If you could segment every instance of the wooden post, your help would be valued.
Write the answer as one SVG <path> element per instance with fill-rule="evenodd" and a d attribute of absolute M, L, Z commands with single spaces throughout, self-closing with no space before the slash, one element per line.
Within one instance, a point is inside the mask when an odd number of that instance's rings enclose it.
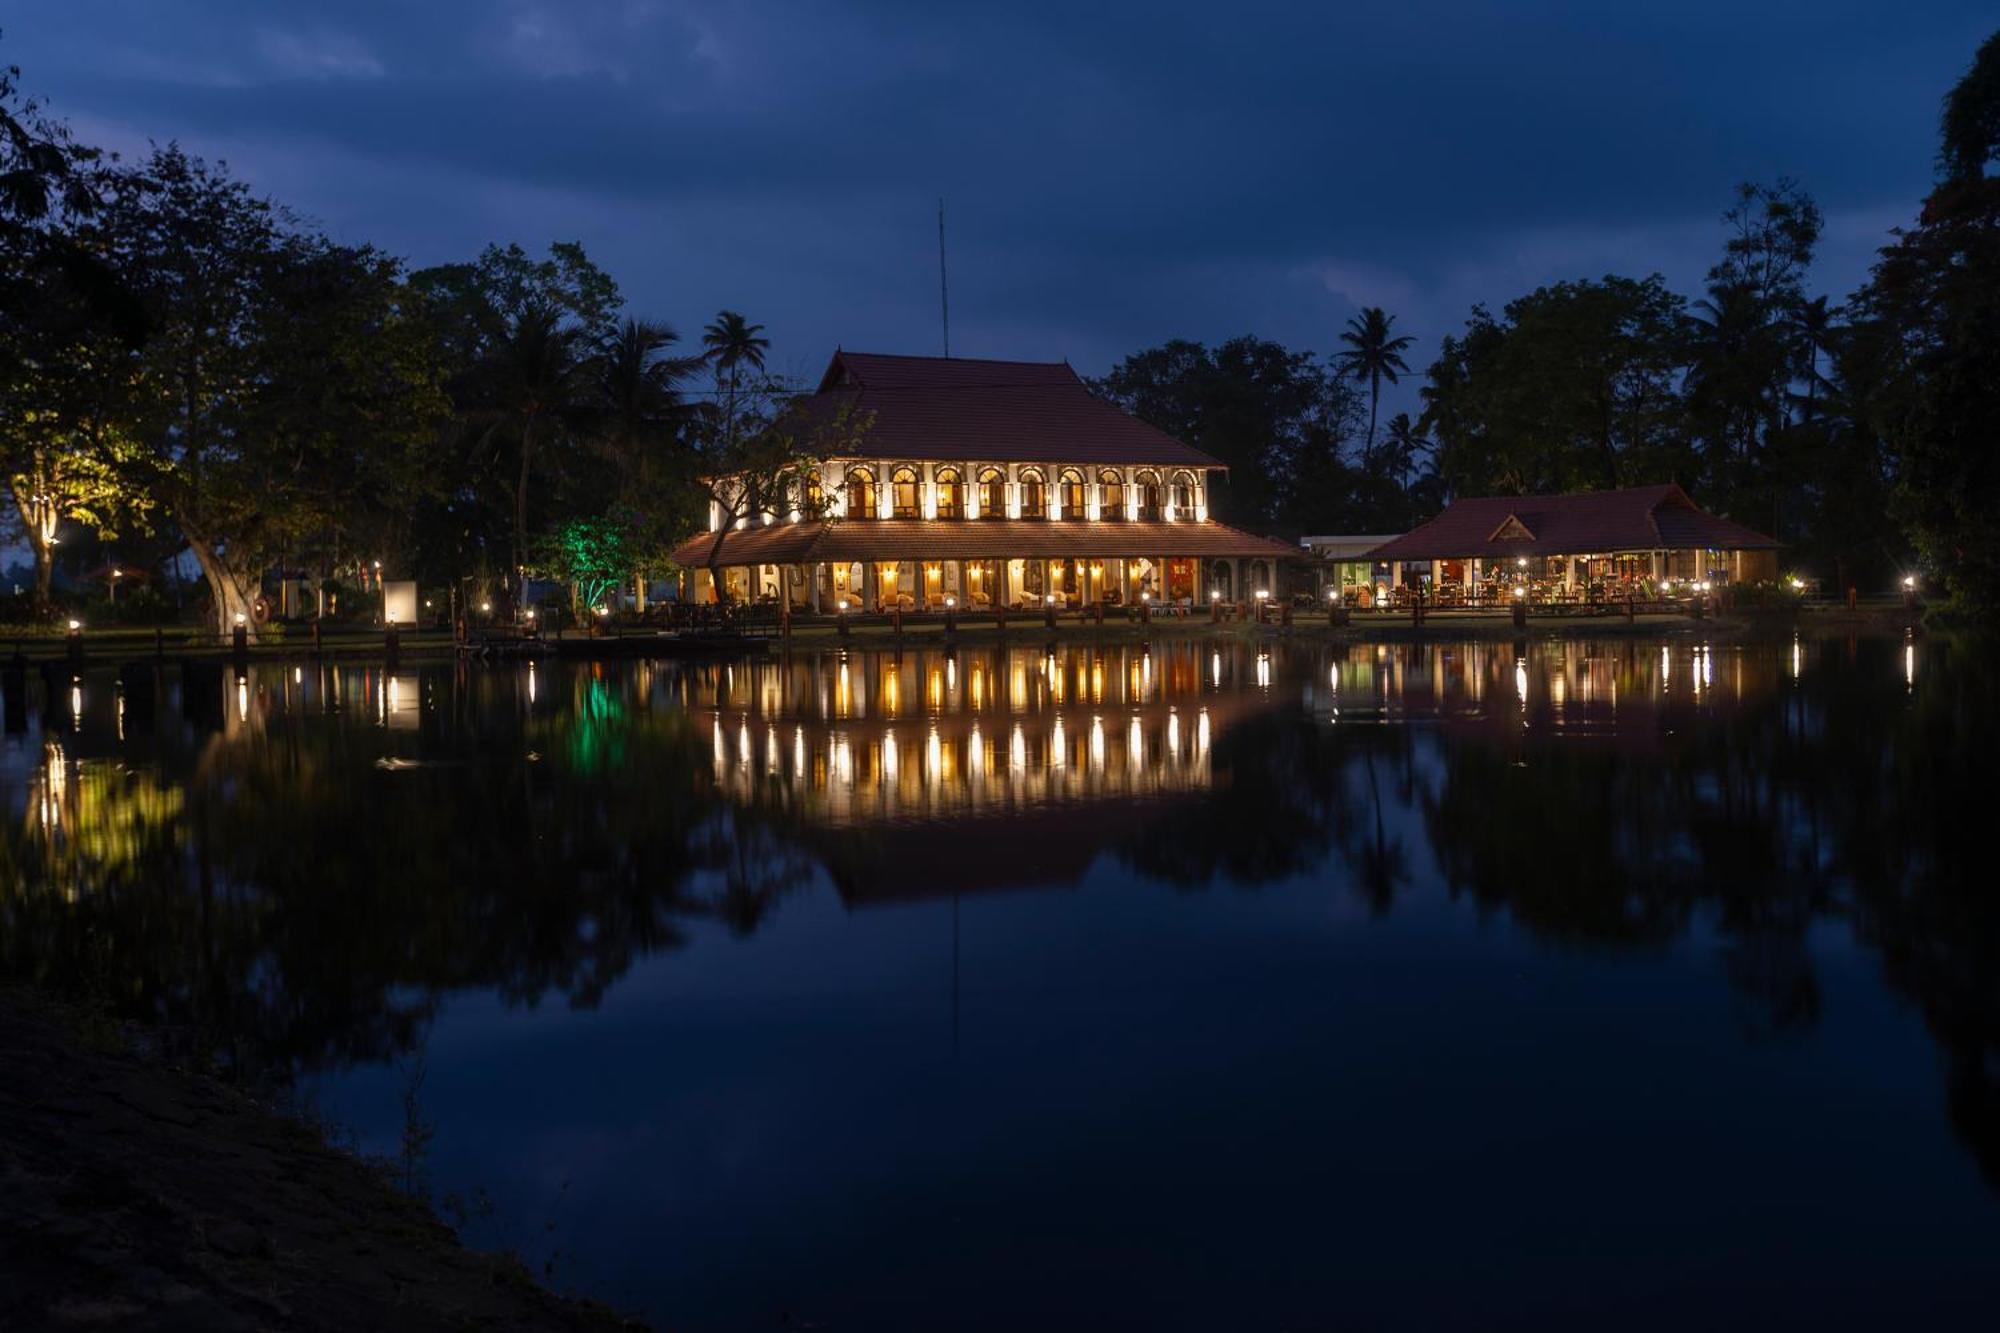
<path fill-rule="evenodd" d="M 1044 594 L 1044 618 L 1046 627 L 1053 630 L 1056 626 L 1056 610 L 1052 594 Z"/>
<path fill-rule="evenodd" d="M 1527 607 L 1525 597 L 1515 597 L 1512 601 L 1512 623 L 1516 629 L 1525 629 L 1527 618 Z"/>

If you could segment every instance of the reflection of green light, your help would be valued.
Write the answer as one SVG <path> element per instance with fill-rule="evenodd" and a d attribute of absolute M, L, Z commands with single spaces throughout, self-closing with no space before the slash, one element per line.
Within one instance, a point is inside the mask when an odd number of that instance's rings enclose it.
<path fill-rule="evenodd" d="M 625 704 L 600 680 L 591 680 L 586 687 L 570 730 L 568 751 L 571 766 L 581 772 L 622 767 L 626 758 Z"/>

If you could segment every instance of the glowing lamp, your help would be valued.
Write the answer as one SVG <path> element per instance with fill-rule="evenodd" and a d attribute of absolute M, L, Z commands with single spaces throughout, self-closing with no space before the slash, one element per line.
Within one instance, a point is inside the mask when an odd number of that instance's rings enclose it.
<path fill-rule="evenodd" d="M 846 612 L 850 605 L 848 600 L 844 598 L 839 600 L 838 609 L 842 612 Z"/>
<path fill-rule="evenodd" d="M 1055 595 L 1051 593 L 1052 594 L 1045 594 L 1044 600 L 1046 604 L 1053 604 L 1055 601 Z"/>
<path fill-rule="evenodd" d="M 482 601 L 480 605 L 480 611 L 483 613 L 488 613 L 492 610 L 490 601 Z"/>
<path fill-rule="evenodd" d="M 536 617 L 536 610 L 530 606 L 524 613 L 526 620 L 533 621 Z"/>
<path fill-rule="evenodd" d="M 1524 557 L 1519 557 L 1516 561 L 1517 568 L 1526 568 L 1528 563 L 1527 559 Z"/>
<path fill-rule="evenodd" d="M 1259 601 L 1267 600 L 1270 592 L 1266 589 L 1260 588 L 1255 590 L 1254 597 Z"/>
<path fill-rule="evenodd" d="M 1220 594 L 1219 590 L 1212 590 L 1211 595 L 1211 602 L 1218 602 L 1220 599 Z"/>
<path fill-rule="evenodd" d="M 1795 577 L 1790 580 L 1790 584 L 1794 591 L 1802 591 L 1805 585 L 1801 579 Z"/>
<path fill-rule="evenodd" d="M 243 612 L 237 612 L 234 616 L 234 620 L 237 625 L 242 625 L 246 623 L 247 617 Z"/>
<path fill-rule="evenodd" d="M 944 604 L 948 609 L 955 607 L 956 603 L 955 597 L 949 595 L 944 598 Z"/>
<path fill-rule="evenodd" d="M 1902 581 L 1904 588 L 1914 588 L 1916 584 L 1915 576 L 1905 576 Z"/>
<path fill-rule="evenodd" d="M 76 619 L 70 619 L 67 623 L 68 630 L 73 633 L 81 630 L 82 624 L 80 620 Z"/>
<path fill-rule="evenodd" d="M 1517 584 L 1512 587 L 1512 596 L 1517 599 L 1523 598 L 1526 594 L 1526 590 L 1524 586 Z"/>
<path fill-rule="evenodd" d="M 594 614 L 601 618 L 608 615 L 608 609 L 603 606 L 594 607 Z"/>
<path fill-rule="evenodd" d="M 1150 602 L 1150 591 L 1142 591 L 1140 598 L 1142 602 Z"/>

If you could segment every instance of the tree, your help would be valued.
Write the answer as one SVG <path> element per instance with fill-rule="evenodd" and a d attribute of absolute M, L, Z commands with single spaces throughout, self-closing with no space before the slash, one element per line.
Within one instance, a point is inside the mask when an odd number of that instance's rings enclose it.
<path fill-rule="evenodd" d="M 770 420 L 740 441 L 711 440 L 700 458 L 698 483 L 718 522 L 704 559 L 719 601 L 723 599 L 722 558 L 726 540 L 736 528 L 762 517 L 796 512 L 803 522 L 824 519 L 830 506 L 818 483 L 818 466 L 825 458 L 858 454 L 873 417 L 846 404 L 827 412 L 800 398 L 778 405 Z"/>
<path fill-rule="evenodd" d="M 1426 380 L 1422 426 L 1436 442 L 1438 470 L 1453 494 L 1526 493 L 1612 487 L 1672 479 L 1686 469 L 1687 457 L 1677 394 L 1685 304 L 1656 274 L 1642 281 L 1616 277 L 1547 286 L 1509 303 L 1498 318 L 1476 306 L 1462 336 L 1446 338 Z"/>
<path fill-rule="evenodd" d="M 1384 380 L 1393 385 L 1409 368 L 1402 355 L 1413 343 L 1412 337 L 1393 334 L 1394 317 L 1387 315 L 1381 307 L 1365 307 L 1358 317 L 1351 318 L 1339 338 L 1348 348 L 1337 354 L 1335 363 L 1345 377 L 1368 384 L 1370 392 L 1369 425 L 1362 463 L 1364 471 L 1372 469 L 1380 387 Z"/>
<path fill-rule="evenodd" d="M 1921 555 L 1951 593 L 1980 615 L 2000 612 L 2000 460 L 1993 443 L 2000 435 L 2000 181 L 1990 171 L 2000 160 L 2000 33 L 1981 45 L 1972 67 L 1947 97 L 1942 122 L 1938 180 L 1915 225 L 1883 251 L 1868 287 L 1855 301 L 1865 319 L 1879 321 L 1894 343 L 1885 431 L 1896 467 L 1896 509 Z"/>
<path fill-rule="evenodd" d="M 721 434 L 727 444 L 733 445 L 737 422 L 738 397 L 741 375 L 745 368 L 762 373 L 769 344 L 761 324 L 750 324 L 740 312 L 724 310 L 704 329 L 703 344 L 715 374 L 722 419 Z"/>
<path fill-rule="evenodd" d="M 1410 488 L 1412 472 L 1418 467 L 1419 460 L 1428 456 L 1434 447 L 1432 442 L 1424 433 L 1421 426 L 1406 413 L 1399 413 L 1389 421 L 1385 442 L 1386 453 L 1380 461 L 1384 471 L 1395 478 L 1407 495 Z"/>
<path fill-rule="evenodd" d="M 585 622 L 634 569 L 635 557 L 626 524 L 615 516 L 570 519 L 544 538 L 533 555 L 537 571 L 572 585 L 574 601 L 572 610 L 578 620 Z"/>
<path fill-rule="evenodd" d="M 53 550 L 61 521 L 81 521 L 109 535 L 140 506 L 118 481 L 108 457 L 122 440 L 118 424 L 131 348 L 144 337 L 142 320 L 99 254 L 78 241 L 82 230 L 126 180 L 98 151 L 75 143 L 67 129 L 15 94 L 16 70 L 0 68 L 0 472 L 34 559 L 36 612 L 49 615 Z"/>
<path fill-rule="evenodd" d="M 461 534 L 455 555 L 461 561 L 505 546 L 511 582 L 525 577 L 531 535 L 552 518 L 553 501 L 585 464 L 598 430 L 609 414 L 599 380 L 599 357 L 619 336 L 616 313 L 622 303 L 615 284 L 575 243 L 557 243 L 539 260 L 517 245 L 488 247 L 473 263 L 442 265 L 411 274 L 410 285 L 422 296 L 427 320 L 446 365 L 456 420 L 446 447 L 456 463 L 445 520 Z"/>
<path fill-rule="evenodd" d="M 216 629 L 223 632 L 248 614 L 266 565 L 360 514 L 400 503 L 429 482 L 422 455 L 445 408 L 433 340 L 412 313 L 397 263 L 369 249 L 341 246 L 298 228 L 291 218 L 222 172 L 170 146 L 155 151 L 143 169 L 144 189 L 125 192 L 104 214 L 104 241 L 145 311 L 150 333 L 134 365 L 131 456 L 122 470 L 178 528 L 212 593 Z"/>
<path fill-rule="evenodd" d="M 679 337 L 665 325 L 628 318 L 596 360 L 597 388 L 603 412 L 596 439 L 620 498 L 619 507 L 628 517 L 634 564 L 632 572 L 642 609 L 646 574 L 659 566 L 657 555 L 700 524 L 697 508 L 702 489 L 691 472 L 692 455 L 683 438 L 692 419 L 678 387 L 701 363 L 667 354 Z"/>
<path fill-rule="evenodd" d="M 1095 391 L 1141 419 L 1217 458 L 1228 471 L 1211 482 L 1209 513 L 1225 522 L 1255 526 L 1282 525 L 1303 531 L 1327 522 L 1350 501 L 1354 480 L 1341 455 L 1355 425 L 1359 408 L 1349 387 L 1326 371 L 1310 352 L 1295 352 L 1269 340 L 1243 335 L 1212 348 L 1179 339 L 1128 356 L 1092 386 Z"/>

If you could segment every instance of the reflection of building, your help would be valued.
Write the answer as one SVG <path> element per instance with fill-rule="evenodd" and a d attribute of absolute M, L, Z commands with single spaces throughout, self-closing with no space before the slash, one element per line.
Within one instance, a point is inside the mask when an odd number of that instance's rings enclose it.
<path fill-rule="evenodd" d="M 1207 788 L 1211 729 L 1269 702 L 1266 694 L 1241 688 L 1255 669 L 1237 648 L 1224 652 L 1185 642 L 1150 649 L 1002 648 L 976 652 L 931 651 L 748 663 L 691 670 L 682 679 L 685 705 L 709 712 L 715 778 L 722 789 L 739 798 L 775 793 L 816 823 L 848 823 L 1007 811 L 1051 804 L 1157 797 Z"/>
<path fill-rule="evenodd" d="M 715 555 L 731 598 L 754 601 L 786 599 L 800 610 L 1021 606 L 1207 600 L 1212 593 L 1236 599 L 1252 586 L 1272 587 L 1278 562 L 1297 553 L 1294 548 L 1221 525 L 1208 517 L 1209 478 L 1218 461 L 1119 410 L 1093 393 L 1068 365 L 841 353 L 834 355 L 818 391 L 800 404 L 809 417 L 850 413 L 865 426 L 858 455 L 827 459 L 806 484 L 816 496 L 773 497 L 764 512 L 726 527 L 722 505 L 714 506 L 710 533 L 683 544 L 673 559 L 691 571 L 691 593 L 702 601 L 716 593 L 706 568 Z"/>
<path fill-rule="evenodd" d="M 1438 517 L 1373 549 L 1369 558 L 1388 565 L 1391 584 L 1401 587 L 1414 564 L 1435 589 L 1474 588 L 1486 583 L 1526 580 L 1574 592 L 1589 587 L 1659 585 L 1663 580 L 1775 581 L 1778 541 L 1702 510 L 1675 484 L 1643 488 L 1547 496 L 1481 497 L 1456 500 Z"/>

